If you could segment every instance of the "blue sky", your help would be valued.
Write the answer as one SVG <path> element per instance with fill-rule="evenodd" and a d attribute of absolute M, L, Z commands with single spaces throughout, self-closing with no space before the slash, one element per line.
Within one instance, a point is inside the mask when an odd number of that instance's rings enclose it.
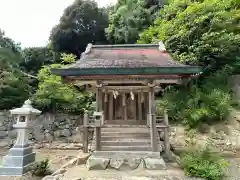
<path fill-rule="evenodd" d="M 57 24 L 61 15 L 62 15 L 64 9 L 75 0 L 0 0 L 0 29 L 4 30 L 7 36 L 11 37 L 15 41 L 21 43 L 22 47 L 43 46 L 47 44 L 50 32 L 53 26 Z M 104 6 L 110 3 L 116 2 L 116 0 L 96 0 L 100 6 Z"/>

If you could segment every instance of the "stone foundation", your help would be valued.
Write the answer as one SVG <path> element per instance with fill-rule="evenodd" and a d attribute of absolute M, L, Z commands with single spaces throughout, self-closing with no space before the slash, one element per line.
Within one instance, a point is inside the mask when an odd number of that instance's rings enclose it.
<path fill-rule="evenodd" d="M 35 154 L 36 153 L 32 152 L 32 148 L 30 147 L 18 148 L 14 147 L 10 149 L 8 155 L 6 155 L 3 159 L 3 163 L 1 168 L 0 169 L 0 176 L 20 176 L 26 173 L 35 161 Z"/>
<path fill-rule="evenodd" d="M 122 152 L 124 151 L 118 152 L 104 151 L 101 151 L 97 152 L 93 152 L 93 154 L 88 158 L 87 163 L 87 168 L 90 170 L 104 170 L 110 168 L 110 169 L 123 170 L 133 170 L 139 168 L 153 170 L 161 170 L 166 169 L 166 165 L 162 157 L 161 157 L 159 152 L 132 152 L 128 151 Z"/>

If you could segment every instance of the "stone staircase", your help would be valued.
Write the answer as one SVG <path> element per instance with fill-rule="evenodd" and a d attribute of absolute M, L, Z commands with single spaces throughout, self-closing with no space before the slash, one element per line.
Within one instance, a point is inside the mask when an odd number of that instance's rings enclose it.
<path fill-rule="evenodd" d="M 101 151 L 142 151 L 140 152 L 147 151 L 151 151 L 151 146 L 150 129 L 145 125 L 134 125 L 136 124 L 130 125 L 120 125 L 114 124 L 116 125 L 108 125 L 104 126 L 101 130 L 101 144 L 102 148 Z M 91 145 L 91 150 L 95 150 L 95 134 L 92 142 Z M 161 147 L 159 143 L 159 152 L 161 152 Z"/>

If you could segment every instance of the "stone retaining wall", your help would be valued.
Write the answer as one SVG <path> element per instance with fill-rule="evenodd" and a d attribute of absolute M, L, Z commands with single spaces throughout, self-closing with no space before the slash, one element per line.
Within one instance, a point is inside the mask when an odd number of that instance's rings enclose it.
<path fill-rule="evenodd" d="M 235 99 L 236 97 L 239 101 L 240 97 L 240 75 L 233 75 L 235 76 L 231 76 L 229 79 L 230 86 L 232 87 L 232 90 L 235 96 Z"/>
<path fill-rule="evenodd" d="M 36 143 L 48 142 L 50 143 L 54 141 L 58 141 L 78 143 L 82 141 L 81 140 L 80 132 L 77 127 L 82 124 L 82 117 L 80 116 L 74 116 L 63 114 L 56 114 L 55 116 L 50 114 L 45 114 L 38 116 L 36 120 L 30 122 L 31 129 L 29 129 L 29 140 L 30 140 Z M 0 114 L 0 143 L 4 141 L 5 140 L 7 140 L 10 144 L 16 139 L 17 133 L 13 128 L 13 124 L 15 124 L 15 119 L 6 111 L 1 111 Z"/>

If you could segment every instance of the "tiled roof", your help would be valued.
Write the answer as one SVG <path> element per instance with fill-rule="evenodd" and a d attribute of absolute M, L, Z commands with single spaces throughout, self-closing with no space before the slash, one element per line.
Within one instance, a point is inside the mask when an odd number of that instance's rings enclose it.
<path fill-rule="evenodd" d="M 86 68 L 132 68 L 153 67 L 185 67 L 186 65 L 181 64 L 173 60 L 170 55 L 166 52 L 159 49 L 159 44 L 145 45 L 136 45 L 134 44 L 132 45 L 90 45 L 89 49 L 87 48 L 85 53 L 83 53 L 82 57 L 73 65 L 69 68 L 77 68 L 81 69 Z"/>

